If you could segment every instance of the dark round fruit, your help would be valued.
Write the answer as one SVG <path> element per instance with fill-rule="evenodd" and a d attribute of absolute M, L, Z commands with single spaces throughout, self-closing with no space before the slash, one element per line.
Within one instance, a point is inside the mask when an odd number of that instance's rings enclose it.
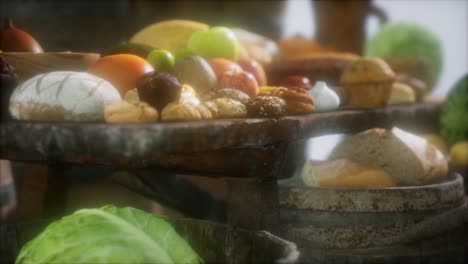
<path fill-rule="evenodd" d="M 160 72 L 152 72 L 144 75 L 138 80 L 136 84 L 139 96 L 141 101 L 146 102 L 157 109 L 159 111 L 163 109 L 168 103 L 179 100 L 181 95 L 182 85 L 180 81 L 174 76 L 168 73 Z"/>
<path fill-rule="evenodd" d="M 6 119 L 9 117 L 8 112 L 9 98 L 14 89 L 18 83 L 18 77 L 15 72 L 14 68 L 9 64 L 7 62 L 4 58 L 0 56 L 0 119 Z"/>

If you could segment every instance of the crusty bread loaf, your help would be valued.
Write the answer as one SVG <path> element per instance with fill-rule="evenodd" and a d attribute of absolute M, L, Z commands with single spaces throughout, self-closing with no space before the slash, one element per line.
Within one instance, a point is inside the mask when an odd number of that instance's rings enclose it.
<path fill-rule="evenodd" d="M 346 158 L 364 164 L 376 167 L 383 169 L 389 173 L 402 185 L 417 185 L 422 184 L 432 179 L 442 177 L 447 175 L 447 162 L 442 153 L 435 147 L 424 139 L 394 127 L 391 131 L 383 129 L 375 128 L 349 137 L 335 147 L 330 155 L 330 159 L 337 159 Z"/>
<path fill-rule="evenodd" d="M 315 187 L 336 187 L 359 188 L 367 188 L 392 187 L 396 186 L 396 180 L 387 172 L 381 169 L 357 163 L 347 159 L 340 159 L 330 161 L 320 162 L 306 161 L 301 172 L 301 177 L 305 185 Z"/>
<path fill-rule="evenodd" d="M 91 121 L 104 119 L 104 109 L 105 105 L 121 99 L 119 92 L 108 82 L 100 78 L 84 72 L 59 71 L 38 75 L 24 82 L 17 87 L 10 98 L 9 110 L 12 117 L 16 119 L 23 120 L 64 121 L 68 120 L 79 121 Z"/>

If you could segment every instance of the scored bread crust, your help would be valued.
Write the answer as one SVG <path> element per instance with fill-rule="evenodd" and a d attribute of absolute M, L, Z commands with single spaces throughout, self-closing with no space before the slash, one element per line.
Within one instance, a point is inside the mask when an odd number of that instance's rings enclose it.
<path fill-rule="evenodd" d="M 17 87 L 10 98 L 9 110 L 12 117 L 19 120 L 58 121 L 74 120 L 72 121 L 91 121 L 104 119 L 104 106 L 121 99 L 120 95 L 116 89 L 108 82 L 100 78 L 84 72 L 58 71 L 38 75 L 26 81 Z"/>
<path fill-rule="evenodd" d="M 447 162 L 440 151 L 423 139 L 395 127 L 391 131 L 376 128 L 357 134 L 346 139 L 335 147 L 330 155 L 330 159 L 334 159 L 347 158 L 360 163 L 380 168 L 386 171 L 396 178 L 400 185 L 419 185 L 433 179 L 446 176 L 448 169 Z"/>

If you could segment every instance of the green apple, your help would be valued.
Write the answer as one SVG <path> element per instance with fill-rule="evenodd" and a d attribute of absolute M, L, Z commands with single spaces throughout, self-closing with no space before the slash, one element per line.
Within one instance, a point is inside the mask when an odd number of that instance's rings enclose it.
<path fill-rule="evenodd" d="M 174 70 L 174 66 L 175 62 L 174 57 L 170 51 L 162 49 L 153 49 L 148 55 L 146 59 L 154 68 L 155 70 L 167 72 L 171 72 Z"/>
<path fill-rule="evenodd" d="M 200 31 L 193 33 L 187 44 L 187 48 L 195 53 L 200 56 L 204 57 L 205 59 L 209 59 L 217 57 L 225 58 L 233 61 L 237 61 L 239 57 L 240 49 L 240 45 L 237 39 L 234 34 L 230 29 L 223 27 L 214 27 L 207 31 Z"/>
<path fill-rule="evenodd" d="M 176 62 L 186 57 L 193 56 L 197 54 L 191 50 L 187 48 L 177 50 L 174 56 L 175 58 L 175 62 Z"/>

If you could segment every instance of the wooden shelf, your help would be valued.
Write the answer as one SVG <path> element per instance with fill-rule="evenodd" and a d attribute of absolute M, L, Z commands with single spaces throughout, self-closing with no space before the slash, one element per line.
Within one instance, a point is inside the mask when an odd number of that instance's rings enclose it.
<path fill-rule="evenodd" d="M 376 127 L 390 127 L 397 125 L 408 130 L 425 132 L 438 130 L 438 115 L 441 107 L 441 103 L 423 103 L 403 106 L 395 106 L 374 110 L 347 110 L 286 117 L 278 119 L 227 119 L 221 120 L 135 125 L 112 125 L 101 123 L 53 123 L 31 122 L 9 122 L 0 124 L 0 158 L 19 161 L 54 163 L 107 165 L 130 168 L 159 168 L 179 172 L 200 173 L 208 175 L 225 175 L 235 177 L 258 177 L 264 175 L 270 175 L 280 167 L 280 161 L 287 156 L 303 155 L 297 146 L 291 149 L 291 144 L 311 137 L 334 133 L 353 133 Z"/>

